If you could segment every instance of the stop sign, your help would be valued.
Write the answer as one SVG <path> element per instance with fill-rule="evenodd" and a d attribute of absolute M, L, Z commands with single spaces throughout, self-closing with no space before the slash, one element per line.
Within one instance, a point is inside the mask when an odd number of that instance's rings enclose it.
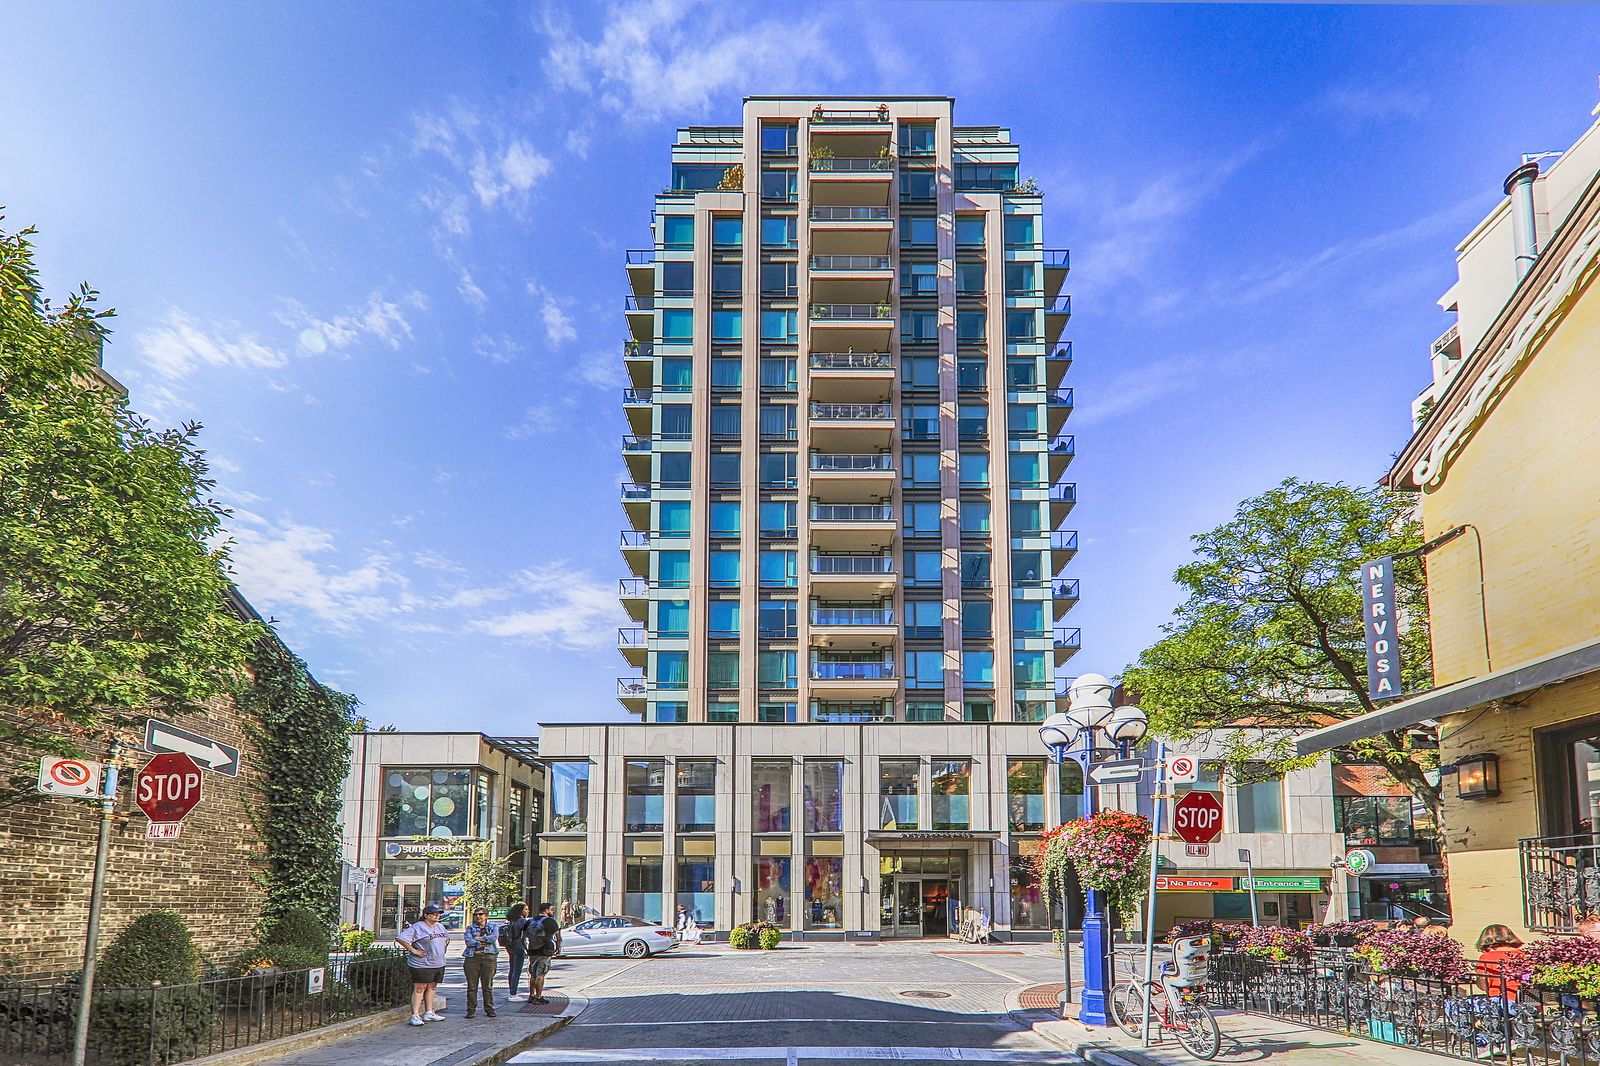
<path fill-rule="evenodd" d="M 1177 801 L 1174 810 L 1174 823 L 1177 834 L 1187 843 L 1198 844 L 1212 843 L 1221 835 L 1223 815 L 1222 804 L 1216 796 L 1208 791 L 1191 791 Z"/>
<path fill-rule="evenodd" d="M 180 822 L 202 799 L 202 772 L 191 757 L 180 753 L 166 753 L 153 756 L 138 773 L 135 786 L 135 802 L 152 822 Z"/>

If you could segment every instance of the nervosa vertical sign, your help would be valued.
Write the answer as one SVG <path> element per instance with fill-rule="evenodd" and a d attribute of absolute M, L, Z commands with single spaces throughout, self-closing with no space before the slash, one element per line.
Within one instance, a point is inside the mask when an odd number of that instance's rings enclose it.
<path fill-rule="evenodd" d="M 1364 627 L 1367 647 L 1369 697 L 1374 700 L 1398 695 L 1400 691 L 1400 656 L 1395 624 L 1393 557 L 1381 557 L 1361 564 L 1361 573 Z"/>

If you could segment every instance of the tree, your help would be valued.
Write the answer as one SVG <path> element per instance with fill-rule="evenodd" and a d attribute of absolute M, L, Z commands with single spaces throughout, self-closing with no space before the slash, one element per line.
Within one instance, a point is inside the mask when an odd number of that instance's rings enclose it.
<path fill-rule="evenodd" d="M 1422 535 L 1407 498 L 1385 491 L 1288 479 L 1263 495 L 1243 501 L 1232 521 L 1195 538 L 1196 560 L 1177 569 L 1175 579 L 1190 595 L 1158 641 L 1121 675 L 1124 685 L 1138 694 L 1156 732 L 1182 737 L 1220 728 L 1234 729 L 1227 761 L 1235 776 L 1244 775 L 1246 762 L 1264 760 L 1271 775 L 1310 761 L 1291 757 L 1291 732 L 1329 724 L 1374 710 L 1367 688 L 1359 567 L 1363 561 L 1418 548 Z M 1396 559 L 1395 576 L 1403 691 L 1410 692 L 1432 684 L 1423 569 L 1418 557 Z M 1423 774 L 1437 762 L 1435 752 L 1417 746 L 1410 730 L 1389 730 L 1351 746 L 1352 757 L 1379 764 L 1438 815 L 1439 791 Z"/>
<path fill-rule="evenodd" d="M 492 844 L 485 842 L 474 845 L 463 874 L 463 909 L 469 920 L 473 909 L 480 906 L 488 910 L 505 907 L 518 887 L 519 881 L 511 867 L 509 857 L 496 859 L 492 855 Z"/>
<path fill-rule="evenodd" d="M 98 355 L 110 311 L 95 309 L 96 293 L 85 286 L 58 309 L 41 300 L 30 229 L 13 234 L 0 231 L 0 739 L 10 751 L 87 755 L 95 732 L 128 723 L 133 711 L 162 710 L 181 714 L 232 688 L 261 629 L 227 610 L 227 548 L 213 544 L 227 511 L 212 499 L 196 424 L 160 431 L 129 411 L 121 395 L 99 382 Z"/>

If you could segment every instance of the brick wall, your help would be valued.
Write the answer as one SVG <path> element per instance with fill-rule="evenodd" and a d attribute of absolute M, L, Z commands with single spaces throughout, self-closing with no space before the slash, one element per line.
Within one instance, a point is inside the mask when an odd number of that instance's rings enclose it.
<path fill-rule="evenodd" d="M 165 720 L 241 748 L 243 769 L 236 779 L 204 771 L 203 800 L 186 820 L 179 840 L 145 841 L 147 820 L 132 801 L 132 777 L 147 758 L 140 748 L 141 735 L 124 746 L 132 764 L 124 771 L 112 836 L 101 933 L 103 946 L 138 916 L 154 908 L 174 911 L 187 921 L 207 959 L 221 965 L 250 944 L 265 895 L 254 879 L 265 871 L 264 850 L 249 813 L 263 802 L 253 772 L 255 750 L 245 736 L 241 712 L 227 700 L 213 701 L 206 713 Z M 81 967 L 97 829 L 97 811 L 89 802 L 44 797 L 0 808 L 0 878 L 9 919 L 0 926 L 0 976 L 24 979 L 73 971 Z M 5 759 L 8 771 L 35 773 L 38 756 Z"/>

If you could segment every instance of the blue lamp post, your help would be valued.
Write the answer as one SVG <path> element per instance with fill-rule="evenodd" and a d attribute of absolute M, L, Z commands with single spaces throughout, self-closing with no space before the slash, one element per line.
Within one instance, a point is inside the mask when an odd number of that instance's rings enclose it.
<path fill-rule="evenodd" d="M 1124 754 L 1129 746 L 1142 738 L 1147 728 L 1147 718 L 1138 707 L 1113 708 L 1111 697 L 1114 687 L 1108 679 L 1098 674 L 1082 674 L 1068 690 L 1068 711 L 1050 716 L 1039 728 L 1040 739 L 1058 764 L 1069 758 L 1079 763 L 1085 785 L 1085 816 L 1095 815 L 1099 805 L 1090 772 L 1095 750 L 1094 735 L 1104 733 Z M 1082 1001 L 1078 1020 L 1089 1025 L 1107 1025 L 1106 998 L 1109 981 L 1107 925 L 1100 892 L 1086 888 L 1086 904 L 1082 927 L 1084 969 Z M 1068 976 L 1062 999 L 1063 1009 L 1070 998 L 1070 963 L 1064 934 L 1062 948 Z M 1062 894 L 1064 921 L 1067 908 L 1065 884 Z"/>

